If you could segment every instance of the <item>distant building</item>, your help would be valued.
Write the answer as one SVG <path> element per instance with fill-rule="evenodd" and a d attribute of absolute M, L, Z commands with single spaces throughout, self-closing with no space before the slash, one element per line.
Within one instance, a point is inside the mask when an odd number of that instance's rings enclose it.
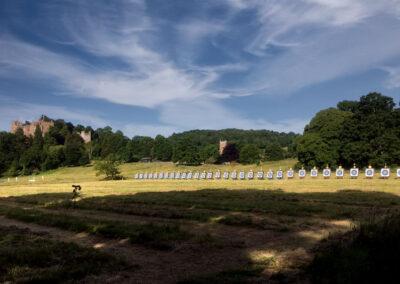
<path fill-rule="evenodd" d="M 86 132 L 85 131 L 81 131 L 79 134 L 84 141 L 84 143 L 90 143 L 91 141 L 91 133 L 90 131 Z"/>
<path fill-rule="evenodd" d="M 31 122 L 27 121 L 23 123 L 24 122 L 17 121 L 13 121 L 11 125 L 11 131 L 12 133 L 16 133 L 18 129 L 22 129 L 25 136 L 29 137 L 30 136 L 34 136 L 35 131 L 37 126 L 38 127 L 40 128 L 43 136 L 47 133 L 52 126 L 54 126 L 54 122 L 52 120 L 48 119 L 44 116 L 42 116 L 39 120 Z"/>
<path fill-rule="evenodd" d="M 49 132 L 50 128 L 54 126 L 54 121 L 50 119 L 45 116 L 41 116 L 41 118 L 36 121 L 29 122 L 29 121 L 22 122 L 18 121 L 13 121 L 11 124 L 11 133 L 16 133 L 18 129 L 22 129 L 25 136 L 29 137 L 30 136 L 34 136 L 35 131 L 37 127 L 39 127 L 41 131 L 43 136 L 48 132 Z M 78 133 L 84 141 L 86 143 L 92 142 L 91 141 L 91 132 L 89 131 L 90 132 L 80 131 L 82 132 Z"/>
<path fill-rule="evenodd" d="M 228 141 L 226 140 L 220 140 L 219 145 L 219 155 L 222 155 L 223 154 L 225 149 L 228 145 Z"/>

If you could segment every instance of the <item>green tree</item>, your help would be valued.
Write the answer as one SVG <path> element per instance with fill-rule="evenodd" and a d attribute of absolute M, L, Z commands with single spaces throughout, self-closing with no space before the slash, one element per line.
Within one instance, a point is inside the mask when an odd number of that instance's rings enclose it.
<path fill-rule="evenodd" d="M 116 157 L 115 155 L 110 155 L 110 156 L 105 159 L 106 160 L 96 162 L 95 166 L 94 167 L 96 171 L 96 176 L 105 175 L 105 179 L 110 180 L 122 179 L 121 175 L 121 173 L 119 169 L 120 162 Z"/>
<path fill-rule="evenodd" d="M 199 150 L 198 148 L 190 139 L 186 138 L 182 138 L 176 143 L 173 150 L 173 154 L 172 159 L 174 163 L 178 163 L 188 165 L 199 165 L 201 162 L 199 154 Z"/>
<path fill-rule="evenodd" d="M 70 166 L 75 166 L 84 165 L 90 162 L 89 161 L 89 160 L 87 152 L 85 150 L 84 143 L 82 139 L 78 134 L 74 133 L 67 136 L 64 149 L 65 153 L 65 165 Z"/>
<path fill-rule="evenodd" d="M 275 143 L 268 143 L 265 148 L 265 159 L 269 161 L 274 161 L 281 160 L 285 158 L 285 152 L 281 146 L 279 144 Z"/>
<path fill-rule="evenodd" d="M 337 159 L 338 158 L 329 146 L 319 134 L 315 133 L 309 133 L 298 138 L 297 143 L 297 147 L 298 157 L 299 163 L 306 166 L 310 168 L 315 166 L 321 168 L 327 164 L 332 165 L 336 165 Z"/>
<path fill-rule="evenodd" d="M 212 145 L 209 145 L 202 147 L 199 154 L 200 156 L 200 160 L 205 163 L 209 164 L 213 164 L 217 162 L 219 155 L 218 146 L 216 145 L 210 144 Z"/>
<path fill-rule="evenodd" d="M 260 160 L 260 151 L 258 147 L 256 145 L 252 144 L 247 144 L 241 148 L 239 155 L 239 162 L 243 164 L 251 164 L 258 163 Z"/>
<path fill-rule="evenodd" d="M 46 170 L 55 169 L 63 165 L 65 160 L 65 153 L 64 146 L 60 145 L 56 145 L 58 146 L 50 146 L 46 151 L 46 158 L 42 165 L 42 169 L 46 171 Z"/>
<path fill-rule="evenodd" d="M 161 135 L 157 135 L 154 141 L 154 151 L 153 151 L 155 159 L 161 161 L 170 161 L 172 157 L 173 152 L 173 148 L 169 140 L 165 138 L 165 137 Z"/>

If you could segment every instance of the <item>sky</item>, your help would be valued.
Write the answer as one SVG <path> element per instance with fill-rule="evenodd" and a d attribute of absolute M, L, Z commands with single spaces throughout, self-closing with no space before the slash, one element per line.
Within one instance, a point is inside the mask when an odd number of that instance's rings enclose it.
<path fill-rule="evenodd" d="M 400 97 L 400 0 L 149 0 L 81 1 L 63 0 L 1 0 L 0 5 L 0 130 L 9 130 L 11 120 L 33 120 L 44 114 L 54 119 L 61 118 L 76 124 L 90 125 L 94 128 L 110 126 L 115 130 L 121 130 L 129 137 L 136 135 L 166 135 L 192 129 L 220 129 L 227 128 L 260 129 L 301 133 L 304 127 L 319 110 L 335 106 L 340 100 L 356 100 L 361 96 L 374 91 L 393 97 L 398 104 Z"/>

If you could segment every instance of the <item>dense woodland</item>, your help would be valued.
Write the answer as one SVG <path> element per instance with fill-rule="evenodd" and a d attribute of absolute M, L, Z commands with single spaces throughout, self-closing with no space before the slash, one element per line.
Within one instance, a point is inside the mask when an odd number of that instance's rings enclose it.
<path fill-rule="evenodd" d="M 103 160 L 109 158 L 123 162 L 135 162 L 143 160 L 172 161 L 179 164 L 196 165 L 203 163 L 219 163 L 235 161 L 245 164 L 295 157 L 299 160 L 298 166 L 313 167 L 324 167 L 328 164 L 334 167 L 340 165 L 350 167 L 354 163 L 362 167 L 370 164 L 377 166 L 400 164 L 400 108 L 397 108 L 392 98 L 376 93 L 371 93 L 366 96 L 361 97 L 359 101 L 343 101 L 338 103 L 336 108 L 331 108 L 319 111 L 305 128 L 303 136 L 292 133 L 281 133 L 265 130 L 243 130 L 235 129 L 213 130 L 194 130 L 176 134 L 166 137 L 159 135 L 154 138 L 142 136 L 136 136 L 131 139 L 127 137 L 120 131 L 113 131 L 111 127 L 95 129 L 73 124 L 60 119 L 54 121 L 54 125 L 44 136 L 38 127 L 33 137 L 25 137 L 21 129 L 15 133 L 0 132 L 0 175 L 5 176 L 27 175 L 64 166 L 88 165 L 92 160 Z M 85 144 L 78 134 L 81 130 L 90 131 L 92 135 L 92 142 Z M 218 155 L 219 140 L 228 140 L 229 144 L 222 155 Z"/>
<path fill-rule="evenodd" d="M 191 165 L 198 165 L 202 163 L 220 163 L 230 161 L 239 161 L 243 163 L 254 163 L 264 160 L 277 160 L 295 156 L 293 140 L 299 135 L 292 133 L 281 133 L 263 130 L 246 130 L 230 129 L 214 131 L 210 130 L 197 130 L 174 134 L 169 137 L 159 135 L 154 138 L 142 136 L 136 136 L 131 139 L 127 137 L 120 131 L 113 131 L 111 127 L 101 128 L 94 130 L 90 127 L 79 125 L 75 126 L 71 123 L 60 120 L 54 120 L 54 125 L 44 136 L 38 126 L 33 137 L 25 137 L 21 129 L 14 134 L 6 132 L 0 132 L 0 175 L 5 176 L 27 175 L 64 166 L 76 166 L 89 164 L 93 160 L 104 160 L 109 158 L 123 162 L 135 162 L 143 160 L 171 161 L 182 164 Z M 85 144 L 78 134 L 81 130 L 90 131 L 92 136 L 92 142 Z M 227 139 L 230 143 L 223 155 L 219 155 L 218 147 L 220 139 Z"/>
<path fill-rule="evenodd" d="M 331 108 L 319 111 L 305 128 L 303 136 L 296 139 L 296 150 L 298 158 L 300 164 L 310 167 L 314 166 L 323 167 L 328 164 L 334 167 L 340 165 L 347 167 L 351 167 L 354 163 L 361 167 L 365 167 L 370 164 L 374 166 L 392 166 L 400 164 L 400 109 L 391 97 L 384 96 L 378 93 L 372 93 L 363 96 L 357 101 L 343 101 L 338 103 L 336 108 Z"/>

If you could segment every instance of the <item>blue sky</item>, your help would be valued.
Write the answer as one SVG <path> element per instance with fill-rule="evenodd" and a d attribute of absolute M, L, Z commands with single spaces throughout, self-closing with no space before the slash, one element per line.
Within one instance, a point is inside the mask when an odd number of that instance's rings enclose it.
<path fill-rule="evenodd" d="M 302 132 L 304 126 L 318 110 L 333 106 L 342 99 L 357 99 L 371 91 L 377 91 L 393 97 L 398 103 L 400 96 L 400 0 L 208 0 L 187 0 L 55 1 L 3 0 L 0 4 L 0 129 L 7 130 L 13 119 L 32 120 L 42 114 L 98 128 L 109 125 L 129 135 L 166 135 L 190 129 L 207 129 L 236 128 Z"/>

